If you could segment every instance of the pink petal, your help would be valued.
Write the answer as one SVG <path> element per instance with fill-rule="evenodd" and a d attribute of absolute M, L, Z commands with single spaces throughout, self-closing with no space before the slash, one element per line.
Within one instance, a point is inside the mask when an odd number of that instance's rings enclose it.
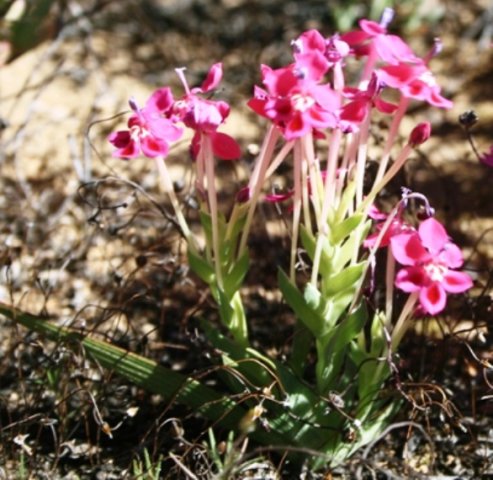
<path fill-rule="evenodd" d="M 379 57 L 386 63 L 397 64 L 400 62 L 413 63 L 423 63 L 423 61 L 413 53 L 411 48 L 399 37 L 395 35 L 383 35 L 375 38 L 375 48 Z"/>
<path fill-rule="evenodd" d="M 153 158 L 160 155 L 165 156 L 167 155 L 169 148 L 165 142 L 150 135 L 145 137 L 141 137 L 141 149 L 145 156 L 150 157 L 148 158 Z"/>
<path fill-rule="evenodd" d="M 203 93 L 208 92 L 215 89 L 219 84 L 223 76 L 222 63 L 215 63 L 210 69 L 207 75 L 200 88 Z"/>
<path fill-rule="evenodd" d="M 252 109 L 257 114 L 262 116 L 267 117 L 267 115 L 265 109 L 266 99 L 252 98 L 247 103 L 248 107 Z"/>
<path fill-rule="evenodd" d="M 416 265 L 417 263 L 425 261 L 428 259 L 429 255 L 427 251 L 424 247 L 418 234 L 414 232 L 410 233 L 403 233 L 393 236 L 390 241 L 391 249 L 393 255 L 397 262 L 403 265 L 410 266 Z"/>
<path fill-rule="evenodd" d="M 341 120 L 359 124 L 361 122 L 364 120 L 369 110 L 368 101 L 362 100 L 355 100 L 350 102 L 343 107 L 340 116 Z"/>
<path fill-rule="evenodd" d="M 230 136 L 223 133 L 215 132 L 210 135 L 212 139 L 212 147 L 214 155 L 219 158 L 225 160 L 229 160 L 238 159 L 241 155 L 241 150 L 237 142 Z"/>
<path fill-rule="evenodd" d="M 286 192 L 288 193 L 278 194 L 268 194 L 264 196 L 264 199 L 268 202 L 273 203 L 277 203 L 285 201 L 293 197 L 294 193 L 295 192 Z"/>
<path fill-rule="evenodd" d="M 393 88 L 401 88 L 422 74 L 427 71 L 426 67 L 408 65 L 400 62 L 398 65 L 390 65 L 382 67 L 378 72 L 378 77 L 380 81 Z"/>
<path fill-rule="evenodd" d="M 352 46 L 360 44 L 366 41 L 370 36 L 369 34 L 361 30 L 356 30 L 354 31 L 348 32 L 340 36 L 340 40 L 341 40 Z"/>
<path fill-rule="evenodd" d="M 130 133 L 127 129 L 123 131 L 117 131 L 113 132 L 108 135 L 107 140 L 111 143 L 117 148 L 124 148 L 132 141 Z"/>
<path fill-rule="evenodd" d="M 461 251 L 458 246 L 451 242 L 447 242 L 443 249 L 439 255 L 439 260 L 449 268 L 458 268 L 462 266 L 463 262 L 463 256 Z"/>
<path fill-rule="evenodd" d="M 442 283 L 443 288 L 448 292 L 453 293 L 460 293 L 465 291 L 471 288 L 473 284 L 472 280 L 468 274 L 460 272 L 449 270 L 444 276 Z"/>
<path fill-rule="evenodd" d="M 117 150 L 112 153 L 113 158 L 114 157 L 126 159 L 135 158 L 139 156 L 140 154 L 140 150 L 138 145 L 137 142 L 131 141 L 128 145 L 123 148 Z"/>
<path fill-rule="evenodd" d="M 165 118 L 157 118 L 148 123 L 149 128 L 153 135 L 158 138 L 164 141 L 168 142 L 172 142 L 178 140 L 181 136 L 183 132 L 183 129 L 177 126 L 172 122 Z"/>
<path fill-rule="evenodd" d="M 448 234 L 443 226 L 436 220 L 432 217 L 431 217 L 421 223 L 418 229 L 419 235 L 423 245 L 433 254 L 438 254 L 449 240 Z"/>
<path fill-rule="evenodd" d="M 434 282 L 428 286 L 421 289 L 419 296 L 420 303 L 424 310 L 430 314 L 434 315 L 440 312 L 445 308 L 446 304 L 446 293 L 442 286 L 438 282 Z"/>
<path fill-rule="evenodd" d="M 299 79 L 294 74 L 292 70 L 294 65 L 289 66 L 291 67 L 280 68 L 275 70 L 263 65 L 262 72 L 263 83 L 271 95 L 278 96 L 287 96 L 294 87 L 299 83 Z"/>
<path fill-rule="evenodd" d="M 296 112 L 293 116 L 291 121 L 289 121 L 284 130 L 284 136 L 287 141 L 302 137 L 310 131 L 310 123 L 306 122 L 304 116 L 300 112 Z"/>
<path fill-rule="evenodd" d="M 303 48 L 301 52 L 302 54 L 312 50 L 317 50 L 323 53 L 325 50 L 325 40 L 318 30 L 312 29 L 302 33 L 296 41 L 302 44 Z"/>
<path fill-rule="evenodd" d="M 374 21 L 363 19 L 359 21 L 359 25 L 361 29 L 362 30 L 372 37 L 379 35 L 385 34 L 387 30 L 378 23 Z"/>
<path fill-rule="evenodd" d="M 395 112 L 397 110 L 398 106 L 394 104 L 384 101 L 381 97 L 377 96 L 374 100 L 375 108 L 376 106 L 377 110 L 383 113 L 391 114 Z"/>
<path fill-rule="evenodd" d="M 321 80 L 329 68 L 329 64 L 323 53 L 317 50 L 313 50 L 303 54 L 296 55 L 296 68 L 301 70 L 303 74 L 303 79 L 306 81 L 313 81 L 317 82 Z"/>
<path fill-rule="evenodd" d="M 145 110 L 149 111 L 150 113 L 155 112 L 165 112 L 169 110 L 172 106 L 174 101 L 172 93 L 170 87 L 165 87 L 157 90 L 153 93 L 146 103 Z"/>
<path fill-rule="evenodd" d="M 379 220 L 381 221 L 385 220 L 388 216 L 387 214 L 382 212 L 373 204 L 372 205 L 369 210 L 368 216 L 374 220 Z"/>
<path fill-rule="evenodd" d="M 309 89 L 310 93 L 319 105 L 326 110 L 330 112 L 334 112 L 340 108 L 340 99 L 338 94 L 333 90 L 329 84 L 323 85 L 314 85 Z"/>
<path fill-rule="evenodd" d="M 442 96 L 439 92 L 439 88 L 436 88 L 432 89 L 428 98 L 427 99 L 428 102 L 432 105 L 440 108 L 449 109 L 453 107 L 453 102 L 450 100 Z"/>
<path fill-rule="evenodd" d="M 395 286 L 400 289 L 404 291 L 409 293 L 418 291 L 429 283 L 428 278 L 424 270 L 420 267 L 406 267 L 408 268 L 403 268 L 397 273 L 395 281 Z"/>

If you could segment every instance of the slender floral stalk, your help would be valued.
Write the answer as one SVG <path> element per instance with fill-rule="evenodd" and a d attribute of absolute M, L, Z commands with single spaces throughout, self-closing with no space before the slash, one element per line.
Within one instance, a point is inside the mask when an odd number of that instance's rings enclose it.
<path fill-rule="evenodd" d="M 304 223 L 309 233 L 313 234 L 311 217 L 310 210 L 309 192 L 308 185 L 309 180 L 308 177 L 308 168 L 307 161 L 305 155 L 305 151 L 304 144 L 301 139 L 296 142 L 295 148 L 298 149 L 298 154 L 301 159 L 301 179 L 302 197 L 303 215 Z"/>
<path fill-rule="evenodd" d="M 410 319 L 412 318 L 412 314 L 418 301 L 419 296 L 419 292 L 412 292 L 409 296 L 405 304 L 402 309 L 398 319 L 392 331 L 391 340 L 391 351 L 395 351 L 396 349 L 410 325 Z"/>
<path fill-rule="evenodd" d="M 385 302 L 385 309 L 386 327 L 389 328 L 392 322 L 393 306 L 394 281 L 395 273 L 395 260 L 390 248 L 387 249 L 386 268 L 386 284 L 385 293 L 386 297 Z"/>
<path fill-rule="evenodd" d="M 409 98 L 401 95 L 398 108 L 394 114 L 387 138 L 377 174 L 375 180 L 374 185 L 378 185 L 384 175 L 387 168 L 390 157 L 390 154 L 398 133 L 399 127 L 409 105 Z"/>
<path fill-rule="evenodd" d="M 290 277 L 291 281 L 295 282 L 295 270 L 297 255 L 297 245 L 299 233 L 300 219 L 301 213 L 302 195 L 301 174 L 302 166 L 301 145 L 299 140 L 295 142 L 294 157 L 294 189 L 293 212 L 293 226 L 291 243 L 290 264 Z"/>
<path fill-rule="evenodd" d="M 248 186 L 249 190 L 253 192 L 251 197 L 245 225 L 240 242 L 238 254 L 238 259 L 242 256 L 246 247 L 249 232 L 255 210 L 261 191 L 266 171 L 271 160 L 276 143 L 280 133 L 278 129 L 273 125 L 271 125 L 267 133 L 263 143 L 258 157 Z"/>
<path fill-rule="evenodd" d="M 356 165 L 356 205 L 360 205 L 363 199 L 364 177 L 367 157 L 368 143 L 370 120 L 370 115 L 367 115 L 361 126 L 358 136 L 358 149 Z"/>
<path fill-rule="evenodd" d="M 392 165 L 390 169 L 386 172 L 383 178 L 377 183 L 375 183 L 371 191 L 362 203 L 361 208 L 362 211 L 366 212 L 377 196 L 382 190 L 392 179 L 400 170 L 409 156 L 413 149 L 413 146 L 408 143 L 402 150 L 396 160 Z"/>
<path fill-rule="evenodd" d="M 165 161 L 162 157 L 156 157 L 155 161 L 158 169 L 159 176 L 164 192 L 168 195 L 173 209 L 179 225 L 191 249 L 196 252 L 198 251 L 198 247 L 197 242 L 189 227 L 187 222 L 184 216 L 174 189 Z"/>
<path fill-rule="evenodd" d="M 210 210 L 212 227 L 212 239 L 214 254 L 214 259 L 215 271 L 219 288 L 223 289 L 223 284 L 221 258 L 221 254 L 218 224 L 218 219 L 217 196 L 215 187 L 214 160 L 210 143 L 210 137 L 206 134 L 201 134 L 201 144 L 203 152 L 203 160 L 205 164 L 205 168 L 207 181 L 207 189 L 208 201 Z"/>

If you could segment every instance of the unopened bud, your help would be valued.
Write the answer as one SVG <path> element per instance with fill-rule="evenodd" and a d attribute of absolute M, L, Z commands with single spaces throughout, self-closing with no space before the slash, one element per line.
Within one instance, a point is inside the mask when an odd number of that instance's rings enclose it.
<path fill-rule="evenodd" d="M 245 203 L 249 201 L 251 197 L 250 190 L 251 189 L 247 186 L 239 190 L 237 194 L 236 195 L 236 202 L 241 203 Z"/>
<path fill-rule="evenodd" d="M 459 116 L 459 121 L 462 126 L 466 128 L 470 128 L 475 124 L 478 122 L 478 117 L 476 113 L 472 110 L 468 110 L 463 113 Z"/>
<path fill-rule="evenodd" d="M 417 125 L 412 131 L 409 138 L 409 145 L 413 147 L 417 147 L 427 141 L 431 134 L 431 124 L 428 122 L 422 122 Z"/>

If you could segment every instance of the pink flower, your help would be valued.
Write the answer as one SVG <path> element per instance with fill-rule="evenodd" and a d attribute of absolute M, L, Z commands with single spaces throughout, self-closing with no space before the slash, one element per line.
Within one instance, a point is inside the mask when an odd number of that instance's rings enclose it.
<path fill-rule="evenodd" d="M 393 17 L 393 11 L 387 8 L 380 23 L 363 19 L 359 21 L 360 30 L 357 30 L 341 35 L 341 39 L 350 45 L 355 55 L 360 56 L 371 55 L 372 49 L 379 59 L 390 64 L 395 64 L 401 62 L 405 62 L 419 64 L 423 63 L 422 59 L 416 56 L 411 49 L 400 37 L 393 35 L 387 33 L 387 27 Z"/>
<path fill-rule="evenodd" d="M 342 62 L 345 57 L 349 55 L 350 51 L 350 47 L 347 43 L 340 39 L 340 35 L 336 34 L 326 39 L 316 30 L 309 30 L 302 33 L 296 40 L 292 41 L 292 45 L 294 50 L 294 57 L 298 66 L 303 63 L 305 56 L 314 54 L 316 59 L 309 60 L 313 64 L 318 64 L 318 74 L 314 75 L 314 79 L 319 81 L 328 70 L 331 67 L 337 63 Z"/>
<path fill-rule="evenodd" d="M 383 88 L 383 84 L 378 79 L 377 75 L 374 72 L 365 90 L 347 86 L 344 90 L 344 96 L 352 100 L 342 107 L 340 115 L 340 119 L 343 123 L 347 123 L 353 131 L 367 116 L 373 107 L 382 113 L 391 114 L 395 112 L 398 106 L 385 101 L 381 97 L 381 92 Z"/>
<path fill-rule="evenodd" d="M 472 280 L 466 273 L 455 271 L 464 264 L 461 250 L 455 244 L 451 242 L 443 226 L 433 218 L 429 218 L 421 223 L 417 232 L 402 233 L 392 237 L 390 241 L 392 252 L 396 261 L 405 266 L 396 275 L 395 286 L 406 292 L 419 292 L 419 301 L 423 310 L 432 315 L 439 313 L 445 308 L 447 293 L 461 293 L 472 287 Z"/>
<path fill-rule="evenodd" d="M 173 98 L 169 88 L 161 88 L 153 93 L 146 103 L 145 107 L 140 109 L 133 99 L 129 102 L 130 106 L 134 112 L 128 120 L 128 130 L 112 132 L 107 138 L 116 148 L 112 155 L 121 158 L 135 158 L 142 152 L 146 157 L 153 158 L 159 155 L 166 156 L 169 150 L 169 143 L 178 140 L 182 134 L 182 129 L 176 126 L 171 120 L 164 117 L 162 113 L 169 109 L 173 102 Z"/>
<path fill-rule="evenodd" d="M 425 101 L 434 106 L 447 109 L 452 107 L 453 103 L 441 95 L 441 90 L 433 74 L 426 65 L 409 65 L 405 63 L 392 64 L 380 68 L 378 72 L 379 78 L 384 84 L 390 87 L 398 89 L 404 97 Z"/>
<path fill-rule="evenodd" d="M 186 93 L 183 97 L 177 100 L 167 112 L 167 116 L 175 121 L 180 121 L 195 131 L 191 146 L 192 156 L 195 158 L 200 148 L 200 134 L 207 134 L 211 140 L 213 152 L 217 157 L 225 160 L 236 159 L 241 156 L 241 151 L 239 146 L 233 138 L 226 134 L 217 132 L 218 127 L 224 123 L 230 112 L 230 107 L 226 102 L 205 99 L 197 95 L 210 92 L 216 88 L 222 79 L 222 63 L 216 63 L 210 69 L 203 83 L 198 87 L 190 89 L 183 73 L 183 69 L 176 70 L 184 86 Z"/>
<path fill-rule="evenodd" d="M 303 59 L 302 65 L 295 63 L 283 68 L 273 69 L 266 65 L 262 65 L 261 70 L 263 83 L 267 90 L 255 86 L 254 97 L 248 103 L 249 107 L 257 113 L 273 121 L 282 130 L 284 137 L 288 140 L 299 138 L 316 129 L 333 128 L 337 125 L 337 112 L 340 106 L 339 97 L 329 84 L 317 84 L 320 72 L 316 59 L 313 55 L 307 54 Z"/>
<path fill-rule="evenodd" d="M 493 167 L 493 144 L 490 148 L 489 152 L 487 152 L 483 154 L 479 157 L 481 162 L 486 165 L 490 167 Z"/>
<path fill-rule="evenodd" d="M 390 243 L 391 238 L 402 233 L 416 231 L 413 227 L 402 219 L 400 214 L 397 214 L 388 226 L 382 237 L 382 238 L 378 248 L 387 247 Z M 368 236 L 363 243 L 364 248 L 373 248 L 385 225 L 388 215 L 382 212 L 377 207 L 372 206 L 369 212 L 368 216 L 378 222 L 376 226 L 376 231 Z"/>

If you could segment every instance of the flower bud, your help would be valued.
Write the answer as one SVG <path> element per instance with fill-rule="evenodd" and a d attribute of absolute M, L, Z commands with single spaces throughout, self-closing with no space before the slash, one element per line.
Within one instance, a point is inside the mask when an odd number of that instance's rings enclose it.
<path fill-rule="evenodd" d="M 409 138 L 409 145 L 413 147 L 417 147 L 427 141 L 431 134 L 431 124 L 428 122 L 422 122 L 417 125 L 412 131 Z"/>
<path fill-rule="evenodd" d="M 236 197 L 236 202 L 241 203 L 245 203 L 249 201 L 251 197 L 251 193 L 249 187 L 247 186 L 248 187 L 244 187 L 237 192 Z"/>

